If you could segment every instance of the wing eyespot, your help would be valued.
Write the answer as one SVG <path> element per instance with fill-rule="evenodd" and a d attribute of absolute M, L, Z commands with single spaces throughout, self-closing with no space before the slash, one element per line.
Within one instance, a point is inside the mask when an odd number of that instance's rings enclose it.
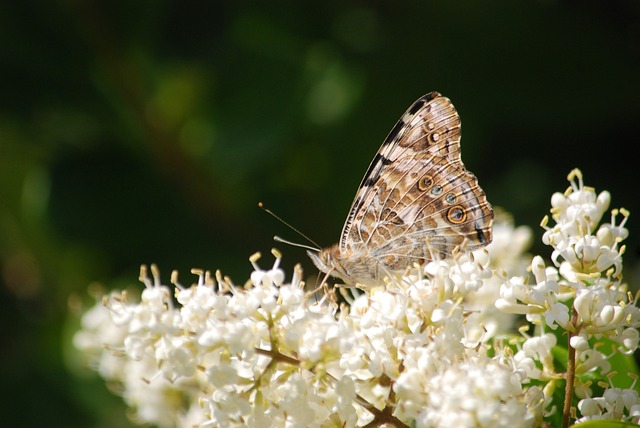
<path fill-rule="evenodd" d="M 450 208 L 447 212 L 447 218 L 451 223 L 455 224 L 459 224 L 463 223 L 466 219 L 466 212 L 464 208 L 459 205 Z"/>
<path fill-rule="evenodd" d="M 433 184 L 433 180 L 431 176 L 427 175 L 424 175 L 418 182 L 418 186 L 419 190 L 424 191 L 428 190 Z"/>
<path fill-rule="evenodd" d="M 449 204 L 451 204 L 455 203 L 457 199 L 456 195 L 452 193 L 448 193 L 445 197 L 445 201 Z"/>

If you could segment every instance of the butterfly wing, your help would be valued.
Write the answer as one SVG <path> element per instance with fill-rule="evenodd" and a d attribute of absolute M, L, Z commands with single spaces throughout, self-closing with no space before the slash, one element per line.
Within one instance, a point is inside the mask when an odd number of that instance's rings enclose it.
<path fill-rule="evenodd" d="M 490 242 L 493 212 L 475 177 L 465 169 L 460 157 L 460 119 L 451 102 L 435 91 L 422 97 L 412 104 L 390 132 L 370 165 L 357 193 L 341 235 L 340 248 L 344 253 L 354 249 L 362 250 L 393 270 L 401 269 L 420 259 L 429 259 L 431 251 L 449 256 L 455 247 L 465 243 L 467 250 L 480 247 Z"/>

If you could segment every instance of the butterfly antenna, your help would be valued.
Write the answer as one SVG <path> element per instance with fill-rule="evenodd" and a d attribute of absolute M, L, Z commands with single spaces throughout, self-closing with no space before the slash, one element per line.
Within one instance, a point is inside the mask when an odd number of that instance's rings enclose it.
<path fill-rule="evenodd" d="M 274 240 L 277 242 L 285 243 L 290 245 L 307 249 L 315 251 L 320 251 L 320 246 L 310 238 L 299 230 L 284 220 L 279 216 L 264 206 L 263 202 L 258 202 L 258 207 L 275 218 L 314 245 L 314 247 L 285 240 L 277 236 L 274 236 Z"/>

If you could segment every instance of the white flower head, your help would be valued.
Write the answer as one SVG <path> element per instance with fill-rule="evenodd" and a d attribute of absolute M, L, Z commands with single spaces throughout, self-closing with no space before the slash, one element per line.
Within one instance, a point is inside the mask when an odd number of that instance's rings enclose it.
<path fill-rule="evenodd" d="M 157 267 L 140 269 L 145 287 L 138 302 L 130 301 L 125 293 L 113 293 L 83 317 L 83 329 L 75 335 L 75 345 L 86 353 L 103 376 L 120 387 L 136 421 L 161 426 L 261 427 L 266 426 L 355 426 L 478 427 L 544 426 L 548 416 L 562 408 L 556 401 L 558 385 L 574 378 L 573 398 L 580 399 L 577 420 L 613 419 L 637 422 L 640 415 L 640 401 L 634 388 L 622 389 L 609 385 L 599 397 L 593 395 L 604 376 L 614 377 L 611 356 L 635 352 L 640 342 L 640 312 L 622 280 L 622 260 L 628 212 L 614 209 L 609 223 L 598 226 L 610 202 L 610 195 L 585 186 L 577 169 L 568 176 L 572 186 L 565 193 L 552 196 L 552 218 L 557 224 L 545 227 L 543 241 L 552 247 L 551 261 L 525 254 L 532 233 L 526 228 L 516 228 L 497 217 L 491 246 L 468 254 L 461 250 L 448 259 L 434 260 L 383 287 L 350 292 L 345 288 L 330 289 L 323 282 L 324 296 L 305 291 L 301 268 L 296 268 L 289 283 L 280 265 L 281 255 L 275 249 L 273 266 L 261 268 L 259 252 L 249 258 L 253 271 L 244 286 L 237 286 L 221 274 L 194 269 L 198 281 L 186 288 L 177 282 L 177 274 L 172 275 L 173 288 L 162 284 Z M 512 335 L 515 317 L 528 321 L 520 336 Z M 572 371 L 560 372 L 563 352 L 572 356 Z"/>
<path fill-rule="evenodd" d="M 442 365 L 432 375 L 425 377 L 423 373 L 408 371 L 398 380 L 394 388 L 400 400 L 399 410 L 406 418 L 416 421 L 416 426 L 423 427 L 508 427 L 513 426 L 514 421 L 518 421 L 524 426 L 532 426 L 536 416 L 536 412 L 525 399 L 525 393 L 516 375 L 508 368 L 485 356 L 473 359 Z"/>

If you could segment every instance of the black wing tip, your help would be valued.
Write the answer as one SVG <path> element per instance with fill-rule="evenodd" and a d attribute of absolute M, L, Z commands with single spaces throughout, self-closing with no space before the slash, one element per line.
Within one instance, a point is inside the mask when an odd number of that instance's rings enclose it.
<path fill-rule="evenodd" d="M 415 114 L 416 112 L 420 110 L 423 106 L 436 98 L 441 97 L 440 93 L 434 91 L 426 94 L 421 97 L 413 103 L 407 111 L 411 115 Z M 402 121 L 398 121 L 400 122 L 396 125 L 396 129 L 400 125 Z"/>
<path fill-rule="evenodd" d="M 419 99 L 419 101 L 423 101 L 426 102 L 431 101 L 434 99 L 442 96 L 439 92 L 435 91 L 433 91 L 426 94 Z"/>

